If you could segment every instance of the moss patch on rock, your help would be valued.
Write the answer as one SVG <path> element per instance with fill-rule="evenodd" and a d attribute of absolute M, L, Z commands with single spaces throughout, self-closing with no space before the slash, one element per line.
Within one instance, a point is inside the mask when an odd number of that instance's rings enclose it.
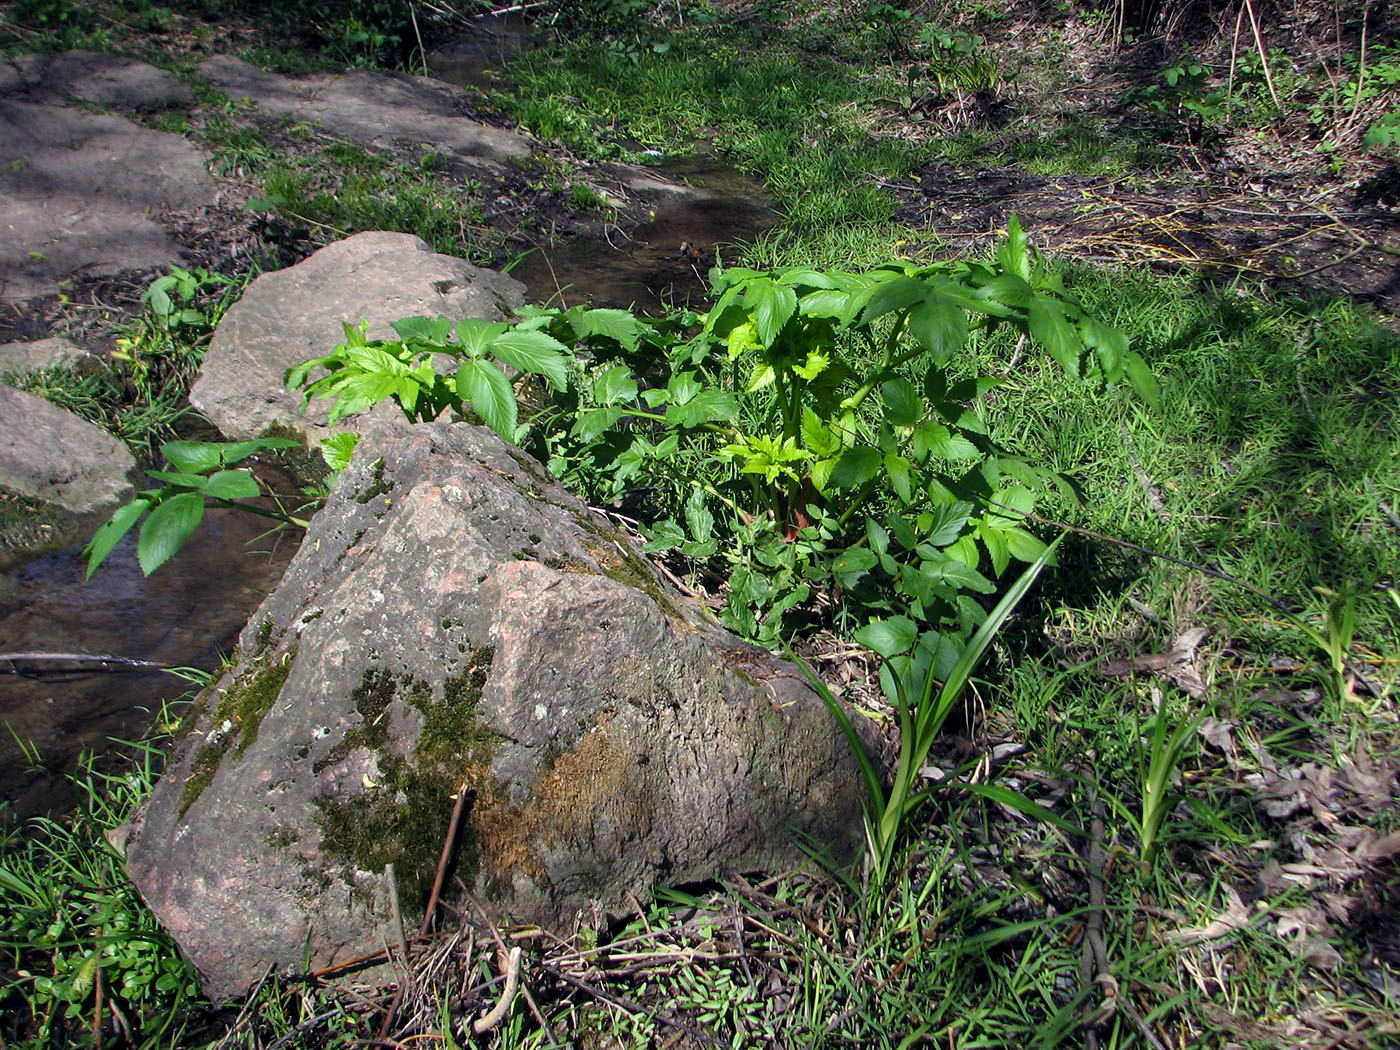
<path fill-rule="evenodd" d="M 378 496 L 387 494 L 393 490 L 395 484 L 385 476 L 386 465 L 382 458 L 378 458 L 371 464 L 370 471 L 371 476 L 369 484 L 355 493 L 355 502 L 361 505 L 366 505 Z"/>
<path fill-rule="evenodd" d="M 295 652 L 290 650 L 262 661 L 234 681 L 219 699 L 205 743 L 198 752 L 181 794 L 178 810 L 181 818 L 211 783 L 228 751 L 242 754 L 256 739 L 261 722 L 279 695 L 294 662 Z"/>
<path fill-rule="evenodd" d="M 472 649 L 466 671 L 444 683 L 442 700 L 435 699 L 430 688 L 410 675 L 394 676 L 382 670 L 368 671 L 353 700 L 362 720 L 332 753 L 342 758 L 359 749 L 374 751 L 378 767 L 375 785 L 351 796 L 324 796 L 316 801 L 323 851 L 327 857 L 344 865 L 347 884 L 358 888 L 355 872 L 377 875 L 394 863 L 401 901 L 410 909 L 423 909 L 430 891 L 457 792 L 466 784 L 475 783 L 481 770 L 488 768 L 500 738 L 478 722 L 482 691 L 495 653 L 491 647 Z M 389 727 L 395 703 L 414 708 L 423 716 L 419 739 L 407 758 L 392 748 Z M 470 843 L 463 843 L 462 867 L 473 874 L 480 859 Z M 368 905 L 367 891 L 351 889 L 362 904 Z"/>

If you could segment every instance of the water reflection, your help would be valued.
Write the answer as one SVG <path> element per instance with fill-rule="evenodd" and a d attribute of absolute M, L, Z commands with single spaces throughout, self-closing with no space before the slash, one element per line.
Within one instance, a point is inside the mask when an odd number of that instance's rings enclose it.
<path fill-rule="evenodd" d="M 232 647 L 242 626 L 280 578 L 301 534 L 259 538 L 267 519 L 227 510 L 210 512 L 184 549 L 150 578 L 143 577 L 137 564 L 134 533 L 126 537 L 91 581 L 83 582 L 85 560 L 75 548 L 42 557 L 10 572 L 0 588 L 0 650 L 5 654 L 82 653 L 212 669 Z M 71 804 L 64 777 L 84 750 L 107 751 L 110 738 L 139 739 L 163 700 L 176 698 L 191 686 L 164 671 L 114 669 L 43 659 L 0 661 L 0 799 L 12 802 L 11 812 L 20 818 Z M 37 752 L 43 767 L 32 770 L 21 742 Z"/>

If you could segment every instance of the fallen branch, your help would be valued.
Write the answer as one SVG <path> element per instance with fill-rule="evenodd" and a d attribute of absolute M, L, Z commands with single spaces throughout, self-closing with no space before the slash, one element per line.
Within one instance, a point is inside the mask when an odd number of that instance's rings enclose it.
<path fill-rule="evenodd" d="M 15 652 L 13 653 L 0 653 L 0 663 L 77 663 L 114 664 L 126 668 L 167 670 L 174 666 L 164 662 L 97 654 L 57 652 Z M 16 674 L 20 672 L 14 667 L 4 669 L 4 673 Z"/>

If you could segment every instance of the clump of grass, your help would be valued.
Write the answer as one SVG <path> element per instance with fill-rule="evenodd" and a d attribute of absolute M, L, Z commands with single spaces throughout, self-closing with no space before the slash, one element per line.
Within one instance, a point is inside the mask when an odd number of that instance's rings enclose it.
<path fill-rule="evenodd" d="M 80 796 L 77 811 L 62 818 L 37 818 L 20 827 L 0 819 L 0 953 L 0 1006 L 6 1045 L 20 1048 L 91 1043 L 94 1030 L 126 1031 L 129 1039 L 176 1046 L 190 1011 L 200 1005 L 196 975 L 149 912 L 126 876 L 122 858 L 104 837 L 132 815 L 151 790 L 163 762 L 161 739 L 156 736 L 138 746 L 122 771 L 101 772 L 90 755 L 72 779 Z"/>
<path fill-rule="evenodd" d="M 879 92 L 833 62 L 793 54 L 735 31 L 709 27 L 702 32 L 676 31 L 665 54 L 647 50 L 629 56 L 581 41 L 528 53 L 511 64 L 516 89 L 497 98 L 506 111 L 526 128 L 589 157 L 625 156 L 634 144 L 682 153 L 707 140 L 739 168 L 765 178 L 793 229 L 816 229 L 834 222 L 882 222 L 894 215 L 895 201 L 877 185 L 876 179 L 908 172 L 916 157 L 900 142 L 875 137 L 863 122 L 860 109 Z M 753 47 L 768 47 L 763 63 L 750 61 Z"/>
<path fill-rule="evenodd" d="M 366 230 L 385 230 L 417 234 L 439 252 L 462 256 L 480 252 L 483 213 L 479 201 L 481 186 L 473 182 L 455 182 L 419 165 L 399 164 L 350 144 L 332 142 L 294 161 L 274 159 L 259 170 L 264 194 L 254 205 L 295 222 L 307 223 L 332 236 L 343 236 Z"/>
<path fill-rule="evenodd" d="M 110 361 L 98 368 L 61 366 L 8 377 L 9 383 L 83 417 L 120 439 L 140 458 L 150 459 L 158 442 L 174 435 L 181 419 L 190 411 L 187 397 L 213 333 L 224 314 L 239 296 L 243 284 L 214 274 L 171 267 L 171 274 L 157 279 L 148 287 L 145 310 L 119 333 Z"/>

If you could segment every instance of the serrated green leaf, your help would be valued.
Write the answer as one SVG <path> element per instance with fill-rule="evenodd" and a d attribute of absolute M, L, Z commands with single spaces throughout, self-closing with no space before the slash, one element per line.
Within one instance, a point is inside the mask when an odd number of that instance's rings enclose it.
<path fill-rule="evenodd" d="M 176 553 L 202 520 L 205 504 L 202 496 L 194 492 L 184 492 L 165 499 L 153 508 L 141 526 L 138 541 L 138 560 L 144 575 L 150 575 Z"/>
<path fill-rule="evenodd" d="M 1084 345 L 1076 330 L 1067 322 L 1062 305 L 1047 296 L 1036 293 L 1031 297 L 1028 313 L 1028 329 L 1031 336 L 1047 350 L 1056 361 L 1072 375 L 1078 376 L 1080 359 Z"/>
<path fill-rule="evenodd" d="M 149 477 L 166 484 L 187 489 L 201 490 L 208 480 L 206 475 L 180 472 L 162 471 L 152 470 L 147 472 Z"/>
<path fill-rule="evenodd" d="M 498 336 L 490 346 L 491 354 L 505 363 L 523 372 L 535 373 L 543 376 L 555 390 L 562 390 L 567 386 L 569 351 L 561 342 L 542 332 L 512 331 Z"/>
<path fill-rule="evenodd" d="M 1002 242 L 998 249 L 998 261 L 1005 270 L 1029 282 L 1032 276 L 1031 258 L 1028 240 L 1022 229 L 1017 216 L 1013 212 L 1008 219 L 1008 232 L 1006 240 Z"/>
<path fill-rule="evenodd" d="M 1022 528 L 1016 527 L 1010 527 L 1003 530 L 1010 554 L 1019 561 L 1032 562 L 1041 556 L 1046 549 L 1047 545 L 1037 537 Z"/>
<path fill-rule="evenodd" d="M 967 341 L 969 331 L 966 313 L 962 307 L 940 296 L 931 293 L 910 312 L 908 324 L 911 335 L 933 355 L 935 361 L 941 366 L 947 364 L 955 354 L 963 348 Z"/>
<path fill-rule="evenodd" d="M 655 553 L 667 551 L 681 545 L 686 539 L 685 532 L 678 523 L 665 518 L 646 529 L 649 537 L 642 548 L 644 553 Z"/>
<path fill-rule="evenodd" d="M 946 547 L 956 541 L 966 526 L 973 510 L 972 504 L 964 500 L 941 504 L 920 518 L 922 542 L 936 548 Z"/>
<path fill-rule="evenodd" d="M 222 443 L 182 441 L 170 441 L 162 444 L 160 448 L 163 458 L 177 471 L 189 474 L 203 473 L 223 466 L 225 447 Z"/>
<path fill-rule="evenodd" d="M 889 533 L 873 518 L 867 517 L 865 523 L 867 538 L 871 548 L 877 555 L 884 555 L 888 549 L 890 541 Z"/>
<path fill-rule="evenodd" d="M 910 277 L 892 275 L 888 278 L 878 279 L 861 293 L 852 297 L 848 306 L 848 322 L 853 313 L 858 324 L 865 325 L 888 313 L 900 311 L 924 300 L 928 290 L 924 282 Z"/>
<path fill-rule="evenodd" d="M 891 426 L 902 427 L 915 425 L 923 415 L 924 405 L 918 390 L 913 383 L 901 376 L 884 381 L 881 385 L 881 395 L 884 403 L 886 420 Z"/>
<path fill-rule="evenodd" d="M 512 385 L 498 367 L 486 360 L 468 360 L 456 373 L 455 388 L 459 397 L 470 404 L 482 421 L 506 441 L 512 441 L 517 421 L 518 408 Z"/>
<path fill-rule="evenodd" d="M 714 529 L 714 514 L 707 508 L 705 492 L 696 486 L 687 500 L 684 509 L 686 523 L 691 537 L 698 543 L 703 544 L 710 540 Z"/>
<path fill-rule="evenodd" d="M 255 498 L 261 495 L 261 490 L 251 471 L 244 469 L 218 471 L 210 476 L 203 488 L 203 493 L 206 497 L 229 500 L 236 499 Z"/>
<path fill-rule="evenodd" d="M 886 473 L 896 493 L 903 502 L 907 504 L 912 501 L 912 491 L 911 474 L 909 461 L 892 451 L 885 454 L 884 463 Z"/>
<path fill-rule="evenodd" d="M 794 365 L 790 370 L 808 383 L 814 382 L 827 368 L 831 360 L 829 355 L 817 350 L 813 350 L 808 353 L 804 362 L 800 365 Z"/>
<path fill-rule="evenodd" d="M 510 324 L 503 322 L 491 322 L 481 318 L 469 318 L 458 321 L 455 326 L 456 344 L 467 358 L 476 359 L 491 355 L 494 341 L 510 329 Z"/>
<path fill-rule="evenodd" d="M 601 405 L 612 405 L 620 402 L 636 400 L 638 394 L 638 383 L 628 368 L 623 365 L 616 365 L 594 376 L 591 382 L 593 397 Z"/>
<path fill-rule="evenodd" d="M 731 393 L 706 388 L 684 403 L 669 405 L 665 412 L 666 423 L 687 428 L 694 428 L 709 423 L 735 420 L 739 411 L 738 399 Z"/>
<path fill-rule="evenodd" d="M 1004 273 L 974 288 L 971 294 L 978 304 L 978 309 L 995 317 L 1018 317 L 1028 309 L 1033 294 L 1030 284 L 1016 273 Z"/>
<path fill-rule="evenodd" d="M 828 483 L 835 488 L 855 488 L 868 482 L 878 474 L 883 464 L 883 458 L 879 450 L 868 447 L 854 447 L 845 452 L 833 470 Z"/>
<path fill-rule="evenodd" d="M 995 591 L 995 585 L 973 567 L 958 557 L 951 556 L 955 547 L 965 542 L 969 544 L 974 543 L 973 539 L 970 535 L 964 537 L 944 552 L 946 556 L 937 560 L 923 560 L 920 565 L 920 570 L 936 581 L 947 583 L 961 589 L 971 590 L 980 593 L 991 593 Z"/>
<path fill-rule="evenodd" d="M 423 342 L 442 347 L 452 339 L 453 322 L 450 318 L 442 317 L 415 316 L 395 321 L 390 325 L 403 342 Z"/>
<path fill-rule="evenodd" d="M 745 293 L 744 307 L 752 312 L 759 337 L 764 345 L 770 347 L 775 343 L 781 331 L 797 309 L 797 297 L 795 291 L 790 287 L 767 280 L 760 280 L 750 284 Z"/>
<path fill-rule="evenodd" d="M 570 431 L 571 435 L 585 442 L 591 442 L 608 430 L 621 418 L 622 409 L 615 405 L 595 407 L 578 415 Z"/>
<path fill-rule="evenodd" d="M 151 500 L 139 497 L 117 509 L 107 521 L 103 523 L 83 550 L 88 557 L 85 578 L 90 578 L 120 540 L 143 514 L 147 512 L 151 505 Z"/>
<path fill-rule="evenodd" d="M 797 267 L 784 270 L 777 276 L 778 283 L 817 289 L 834 289 L 840 287 L 838 281 L 831 274 L 805 267 Z"/>
<path fill-rule="evenodd" d="M 348 466 L 360 436 L 353 432 L 343 431 L 328 436 L 319 443 L 321 453 L 329 468 L 334 471 L 342 471 Z"/>
<path fill-rule="evenodd" d="M 633 351 L 638 349 L 641 337 L 647 328 L 631 311 L 609 308 L 583 310 L 577 317 L 570 317 L 571 324 L 578 339 L 585 339 L 600 336 L 613 340 L 626 350 Z"/>
<path fill-rule="evenodd" d="M 998 577 L 1005 572 L 1010 562 L 1010 554 L 1007 541 L 1001 530 L 995 526 L 984 525 L 978 529 L 978 534 L 987 551 L 992 564 L 993 574 Z"/>
<path fill-rule="evenodd" d="M 1155 410 L 1160 410 L 1160 394 L 1156 378 L 1147 364 L 1138 354 L 1128 351 L 1123 354 L 1124 371 L 1130 386 L 1147 405 Z"/>
<path fill-rule="evenodd" d="M 864 572 L 878 564 L 878 556 L 867 548 L 855 547 L 846 550 L 832 560 L 832 572 L 839 574 L 856 574 Z"/>
<path fill-rule="evenodd" d="M 231 466 L 260 451 L 282 448 L 304 448 L 304 442 L 285 438 L 262 438 L 243 441 L 224 443 L 213 443 L 213 447 L 220 449 L 222 466 Z"/>
<path fill-rule="evenodd" d="M 803 296 L 799 303 L 799 312 L 803 317 L 824 318 L 839 318 L 845 315 L 850 305 L 850 295 L 849 291 L 832 289 L 816 291 Z"/>

